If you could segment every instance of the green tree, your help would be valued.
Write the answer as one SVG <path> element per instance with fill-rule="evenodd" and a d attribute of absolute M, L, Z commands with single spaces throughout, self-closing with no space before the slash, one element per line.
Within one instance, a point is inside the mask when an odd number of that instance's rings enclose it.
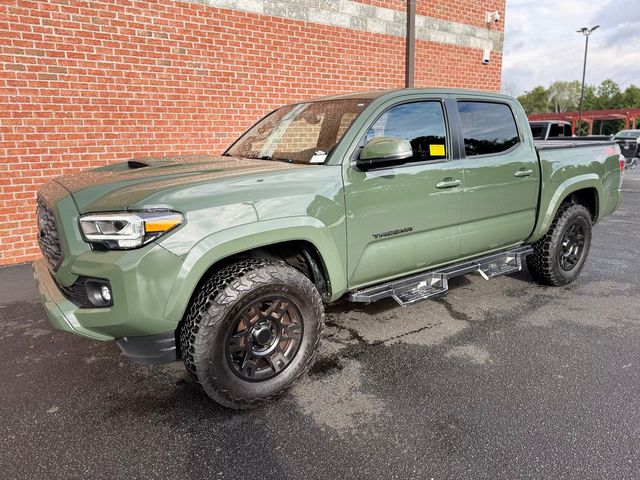
<path fill-rule="evenodd" d="M 627 108 L 640 108 L 640 88 L 632 84 L 624 91 L 623 96 L 623 106 Z"/>
<path fill-rule="evenodd" d="M 551 109 L 553 112 L 563 112 L 577 109 L 580 96 L 580 83 L 577 81 L 556 81 L 549 86 L 548 93 Z"/>
<path fill-rule="evenodd" d="M 584 91 L 583 106 L 583 111 L 593 110 L 598 108 L 598 98 L 596 92 L 596 88 L 592 85 L 585 85 Z"/>
<path fill-rule="evenodd" d="M 527 114 L 540 113 L 544 113 L 549 112 L 549 98 L 548 91 L 543 86 L 539 85 L 530 91 L 525 93 L 516 98 L 521 103 Z"/>
<path fill-rule="evenodd" d="M 589 131 L 589 126 L 587 122 L 583 120 L 579 122 L 577 122 L 576 130 L 575 134 L 579 136 L 583 136 L 588 135 Z"/>
<path fill-rule="evenodd" d="M 610 79 L 605 79 L 597 88 L 597 109 L 607 109 L 624 108 L 624 98 L 621 89 L 617 83 Z"/>
<path fill-rule="evenodd" d="M 517 97 L 527 114 L 556 112 L 575 111 L 579 109 L 581 83 L 577 81 L 555 81 L 547 88 L 540 85 L 529 91 Z M 631 84 L 623 92 L 615 81 L 608 79 L 596 86 L 585 84 L 583 103 L 583 111 L 622 108 L 640 108 L 640 87 Z"/>

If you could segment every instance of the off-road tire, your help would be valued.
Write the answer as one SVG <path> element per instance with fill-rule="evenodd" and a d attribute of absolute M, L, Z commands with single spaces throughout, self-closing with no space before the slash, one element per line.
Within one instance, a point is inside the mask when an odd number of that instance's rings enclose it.
<path fill-rule="evenodd" d="M 534 253 L 527 257 L 528 268 L 533 277 L 541 284 L 552 286 L 560 286 L 568 284 L 574 281 L 582 269 L 590 248 L 592 227 L 592 223 L 590 213 L 584 206 L 572 203 L 565 203 L 560 206 L 548 231 L 541 239 L 533 244 Z M 574 268 L 568 272 L 560 267 L 560 254 L 562 247 L 562 241 L 567 230 L 576 223 L 580 224 L 584 232 L 584 248 L 578 261 Z"/>
<path fill-rule="evenodd" d="M 320 343 L 324 322 L 324 310 L 322 300 L 315 286 L 304 274 L 283 262 L 257 259 L 241 261 L 226 267 L 206 281 L 195 295 L 187 315 L 179 328 L 180 350 L 186 367 L 196 381 L 211 398 L 224 406 L 236 409 L 244 409 L 257 407 L 281 395 L 288 389 L 306 372 L 313 362 Z M 271 293 L 281 295 L 293 301 L 303 318 L 303 331 L 297 352 L 288 365 L 274 377 L 261 381 L 252 382 L 244 380 L 234 373 L 225 353 L 225 343 L 229 330 L 233 328 L 233 321 L 244 308 L 257 298 Z"/>

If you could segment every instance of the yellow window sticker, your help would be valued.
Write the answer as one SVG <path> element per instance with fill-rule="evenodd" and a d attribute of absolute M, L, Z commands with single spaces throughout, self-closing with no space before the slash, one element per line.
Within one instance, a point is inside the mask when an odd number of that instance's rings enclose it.
<path fill-rule="evenodd" d="M 433 156 L 445 156 L 445 146 L 442 144 L 430 144 L 429 147 L 430 155 Z"/>

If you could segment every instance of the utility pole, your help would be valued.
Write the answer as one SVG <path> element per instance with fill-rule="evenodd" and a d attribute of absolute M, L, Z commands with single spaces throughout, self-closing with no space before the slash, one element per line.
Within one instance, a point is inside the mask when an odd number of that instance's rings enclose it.
<path fill-rule="evenodd" d="M 406 44 L 405 67 L 405 87 L 410 88 L 414 86 L 415 53 L 415 28 L 416 6 L 416 0 L 407 0 L 406 21 Z"/>
<path fill-rule="evenodd" d="M 586 68 L 588 48 L 589 36 L 600 26 L 598 25 L 591 28 L 583 27 L 576 31 L 578 33 L 582 33 L 585 37 L 585 47 L 583 68 L 581 90 L 579 106 L 579 117 L 577 125 L 578 132 L 581 127 L 584 92 L 585 82 Z"/>

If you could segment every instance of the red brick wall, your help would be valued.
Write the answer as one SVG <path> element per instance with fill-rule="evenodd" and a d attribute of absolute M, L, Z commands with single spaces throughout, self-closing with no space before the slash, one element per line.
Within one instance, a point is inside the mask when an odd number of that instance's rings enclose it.
<path fill-rule="evenodd" d="M 403 86 L 404 67 L 404 40 L 396 37 L 168 0 L 117 0 L 94 2 L 62 0 L 58 1 L 4 1 L 0 6 L 0 265 L 32 260 L 39 255 L 35 242 L 34 201 L 37 187 L 54 176 L 133 157 L 168 154 L 217 153 L 263 113 L 284 103 L 339 92 Z M 479 51 L 419 41 L 417 47 L 416 84 L 420 86 L 448 86 L 498 90 L 500 86 L 501 57 L 494 51 L 490 66 L 482 66 Z M 463 13 L 454 1 L 450 10 L 454 20 Z M 378 2 L 390 7 L 403 1 Z M 504 3 L 490 0 L 476 5 Z M 428 8 L 423 14 L 437 15 Z"/>
<path fill-rule="evenodd" d="M 418 41 L 416 45 L 415 82 L 416 86 L 470 88 L 482 90 L 500 91 L 500 72 L 503 55 L 499 52 L 491 52 L 491 63 L 493 67 L 481 63 L 482 53 L 475 49 L 443 44 L 437 44 L 428 42 Z"/>

